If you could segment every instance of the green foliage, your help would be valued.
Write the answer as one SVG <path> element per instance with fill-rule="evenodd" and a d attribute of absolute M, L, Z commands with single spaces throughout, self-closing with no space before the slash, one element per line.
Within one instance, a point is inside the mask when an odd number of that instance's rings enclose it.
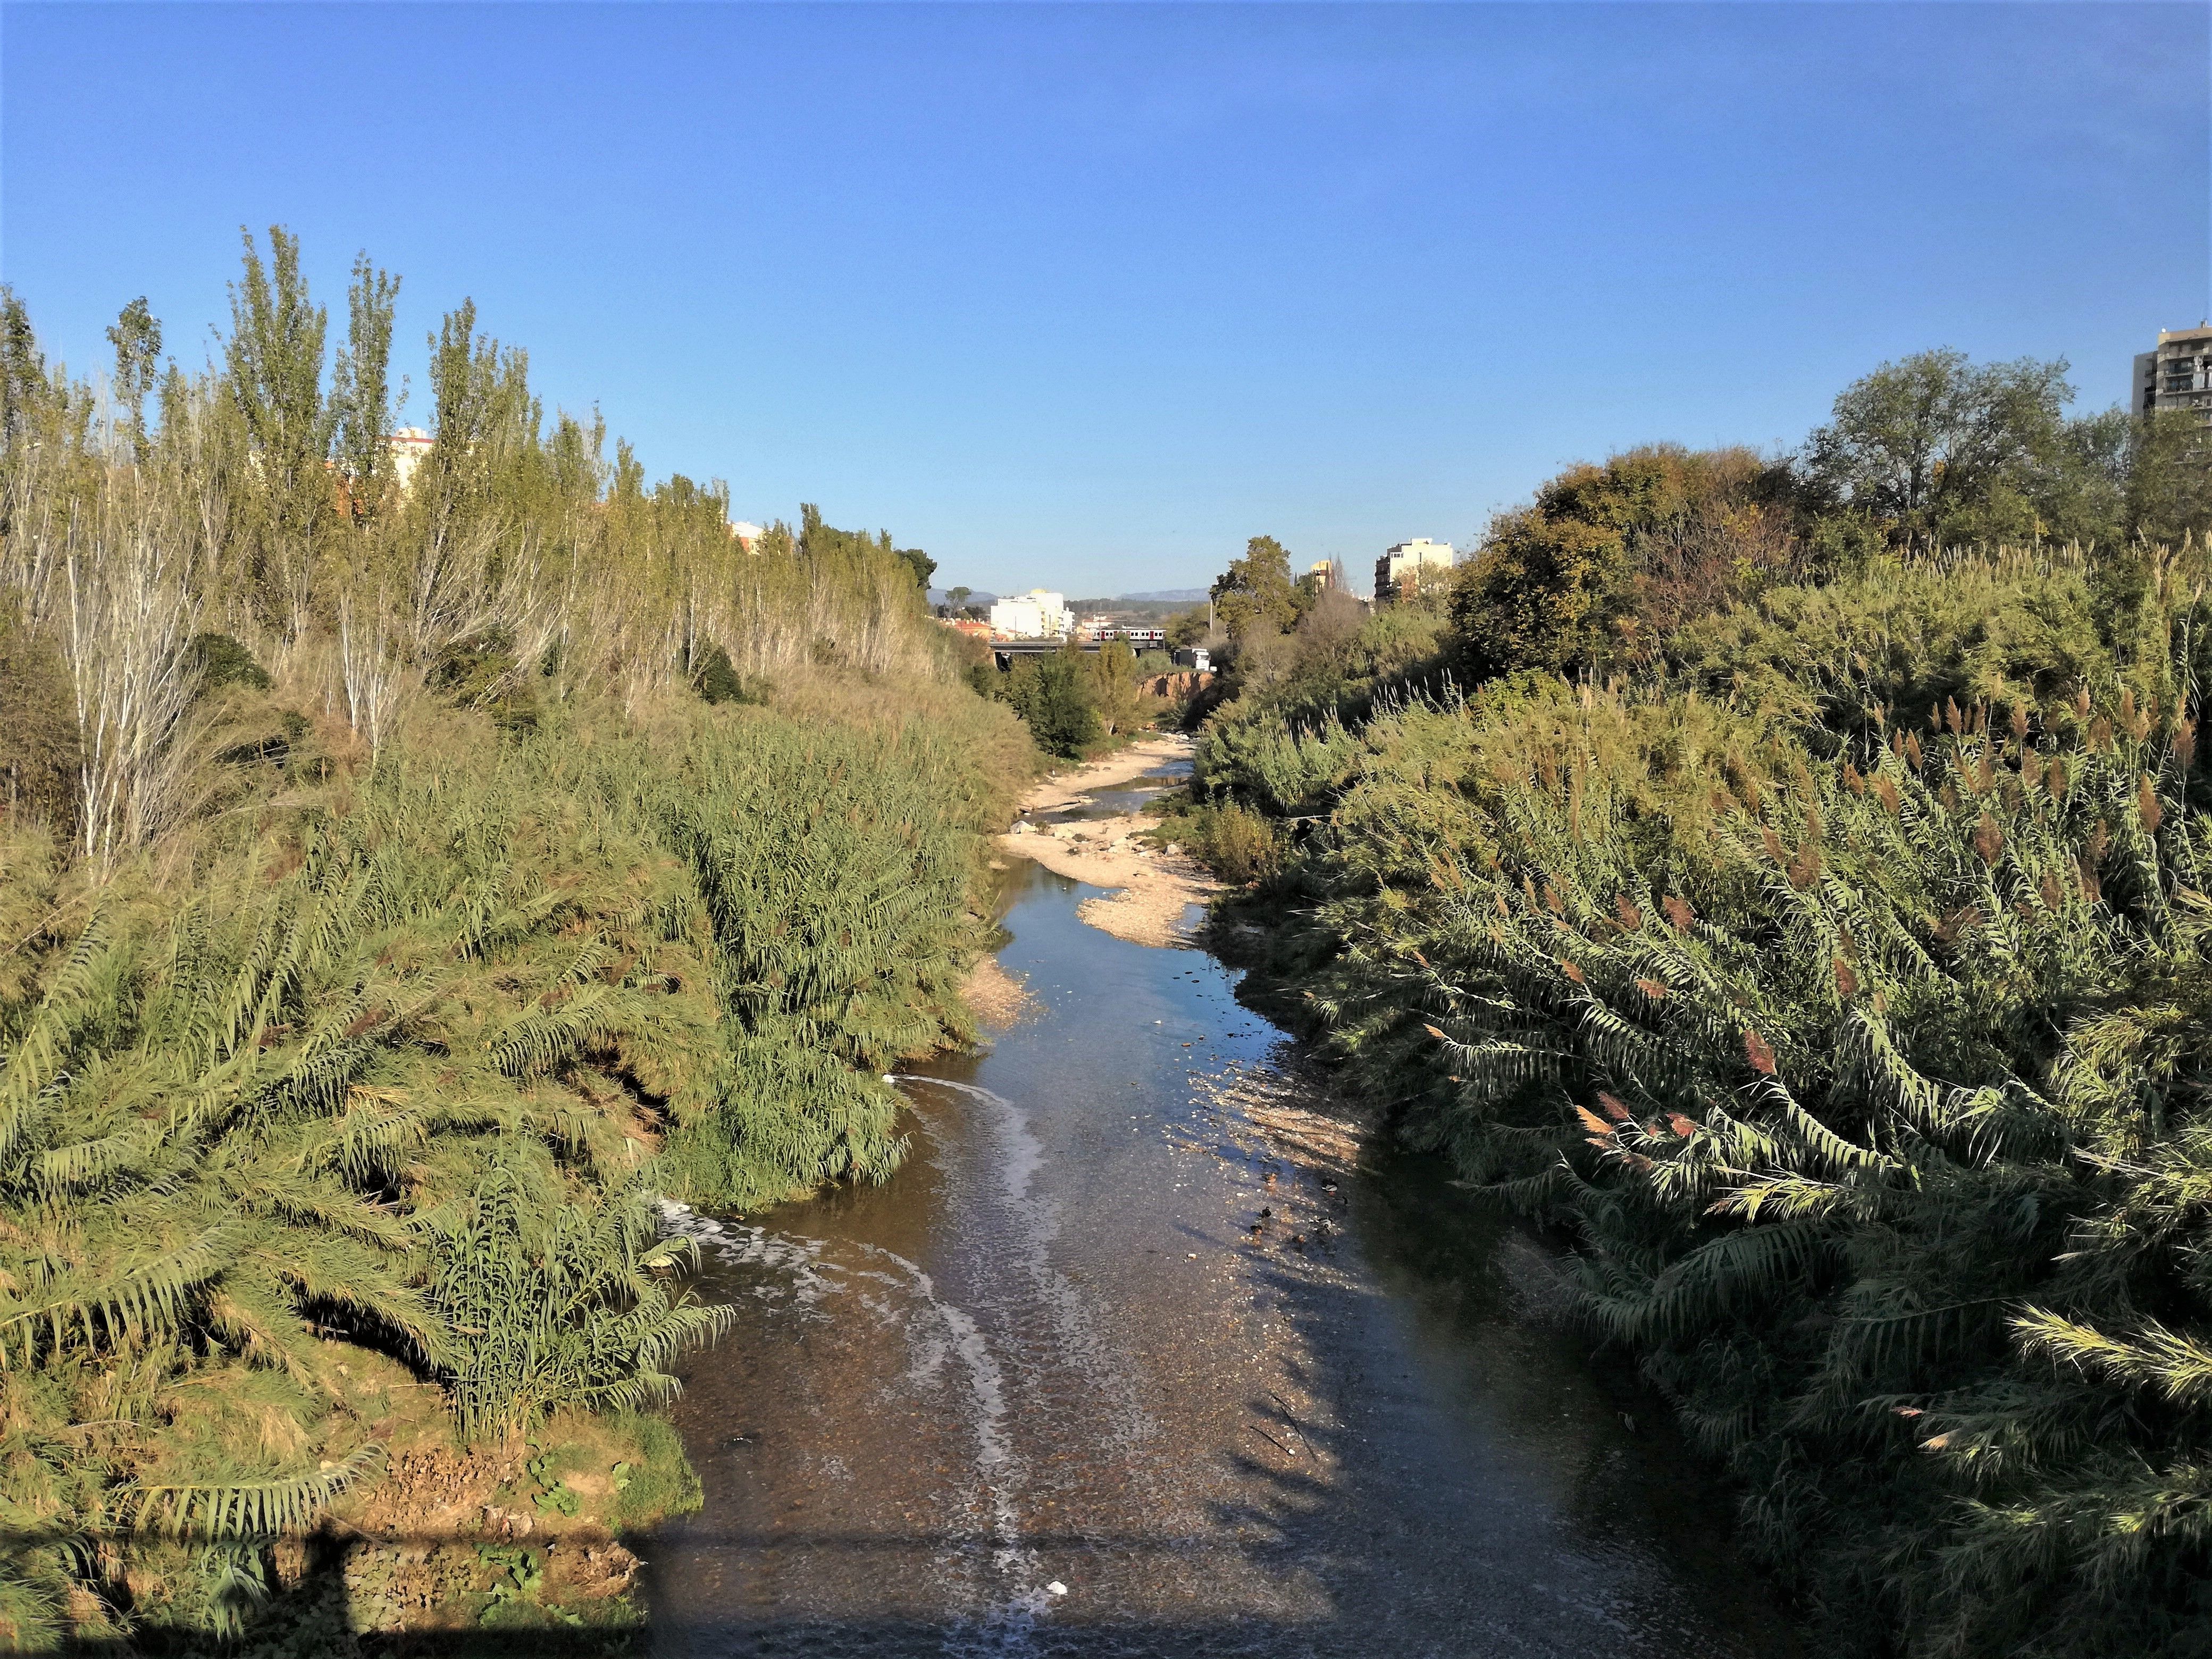
<path fill-rule="evenodd" d="M 657 1189 L 740 1206 L 774 1201 L 836 1178 L 880 1178 L 902 1151 L 883 1070 L 966 1029 L 957 992 L 973 945 L 964 911 L 984 799 L 962 781 L 963 737 L 914 720 L 883 733 L 762 715 L 730 726 L 702 714 L 687 744 L 672 753 L 617 732 L 546 732 L 514 744 L 391 749 L 371 777 L 295 805 L 281 837 L 223 857 L 166 917 L 115 904 L 40 944 L 34 969 L 0 1006 L 0 1351 L 15 1461 L 0 1455 L 0 1493 L 21 1522 L 79 1537 L 173 1532 L 195 1547 L 299 1530 L 376 1462 L 360 1417 L 331 1408 L 345 1344 L 389 1353 L 440 1383 L 462 1433 L 497 1436 L 562 1405 L 626 1413 L 667 1396 L 674 1352 L 720 1329 L 724 1311 L 685 1305 L 674 1280 L 684 1254 L 658 1237 Z M 659 1469 L 626 1502 L 649 1508 L 683 1483 Z M 264 1451 L 270 1419 L 297 1425 L 281 1455 Z"/>
<path fill-rule="evenodd" d="M 1126 641 L 1116 639 L 1104 641 L 1096 652 L 1085 654 L 1083 665 L 1089 679 L 1090 699 L 1104 736 L 1125 735 L 1136 725 L 1141 712 L 1137 684 L 1138 663 L 1135 653 Z"/>
<path fill-rule="evenodd" d="M 454 706 L 483 710 L 503 730 L 525 732 L 536 727 L 540 714 L 533 686 L 515 652 L 513 636 L 506 628 L 495 626 L 448 645 L 431 660 L 423 680 L 428 690 L 444 695 Z"/>
<path fill-rule="evenodd" d="M 1231 801 L 1218 805 L 1203 806 L 1175 822 L 1174 831 L 1224 880 L 1242 885 L 1252 885 L 1276 874 L 1280 866 L 1282 848 L 1272 819 Z"/>
<path fill-rule="evenodd" d="M 1301 726 L 1362 718 L 1389 689 L 1443 680 L 1444 617 L 1427 598 L 1367 611 L 1347 594 L 1324 593 L 1289 635 L 1247 641 L 1216 684 L 1219 697 L 1234 703 L 1238 714 L 1228 726 L 1273 719 Z"/>
<path fill-rule="evenodd" d="M 1008 672 L 997 677 L 992 690 L 1019 715 L 1038 747 L 1048 754 L 1070 759 L 1080 757 L 1102 735 L 1092 672 L 1072 640 L 1058 652 L 1019 655 Z"/>
<path fill-rule="evenodd" d="M 404 488 L 389 469 L 390 325 L 398 279 L 357 261 L 347 338 L 325 396 L 325 322 L 280 230 L 265 264 L 250 242 L 220 368 L 161 379 L 158 414 L 108 427 L 89 388 L 48 372 L 20 303 L 0 295 L 0 1528 L 27 1543 L 0 1559 L 0 1644 L 269 1636 L 304 1653 L 347 1639 L 343 1590 L 301 1576 L 300 1540 L 328 1521 L 416 1504 L 421 1457 L 559 1421 L 618 1427 L 618 1516 L 641 1525 L 698 1499 L 673 1431 L 638 1413 L 669 1395 L 672 1355 L 720 1329 L 723 1314 L 685 1302 L 683 1253 L 659 1237 L 662 1194 L 745 1208 L 890 1170 L 903 1150 L 884 1073 L 900 1057 L 971 1036 L 957 990 L 978 942 L 969 906 L 981 840 L 1035 756 L 1011 714 L 969 693 L 915 588 L 926 559 L 805 517 L 742 550 L 729 534 L 727 487 L 673 477 L 656 486 L 598 420 L 543 419 L 521 353 L 482 333 L 465 301 L 433 341 L 436 439 Z M 549 1523 L 597 1522 L 582 1467 L 554 1463 L 533 1494 Z M 127 311 L 116 343 L 149 386 L 152 319 Z M 99 859 L 76 831 L 89 802 L 102 814 Z M 395 1494 L 379 1482 L 402 1454 L 418 1462 Z"/>
<path fill-rule="evenodd" d="M 2128 459 L 2125 512 L 2128 533 L 2156 544 L 2178 547 L 2191 538 L 2200 544 L 2212 537 L 2212 444 L 2203 425 L 2190 410 L 2165 410 L 2134 425 Z"/>
<path fill-rule="evenodd" d="M 1742 1484 L 1746 1540 L 1802 1594 L 1838 1651 L 1933 1655 L 2186 1654 L 2202 1631 L 2212 1540 L 2199 1474 L 2212 1455 L 2212 1290 L 2200 1267 L 2212 1247 L 2212 802 L 2197 750 L 2211 613 L 2202 554 L 1906 559 L 1818 588 L 1788 587 L 1660 641 L 1646 674 L 1611 690 L 1533 675 L 1382 698 L 1364 720 L 1292 723 L 1261 699 L 1231 704 L 1200 738 L 1200 785 L 1218 805 L 1265 816 L 1280 853 L 1250 914 L 1272 922 L 1261 981 L 1314 1028 L 1413 1143 L 1575 1236 L 1588 1316 L 1670 1395 L 1691 1435 Z"/>
<path fill-rule="evenodd" d="M 1959 352 L 1937 349 L 1883 365 L 1838 395 L 1830 422 L 1810 434 L 1802 454 L 1802 482 L 1808 507 L 1833 504 L 1894 542 L 1915 544 L 2056 541 L 2113 546 L 2138 538 L 2173 546 L 2212 527 L 2212 465 L 2190 416 L 2138 420 L 2120 408 L 2069 419 L 2063 412 L 2074 396 L 2064 362 L 1975 365 Z"/>
<path fill-rule="evenodd" d="M 684 1257 L 676 1246 L 659 1244 L 649 1194 L 636 1177 L 598 1196 L 596 1205 L 547 1212 L 541 1195 L 559 1187 L 558 1173 L 544 1143 L 519 1139 L 503 1146 L 462 1203 L 428 1221 L 437 1264 L 424 1298 L 451 1329 L 470 1334 L 448 1385 L 463 1431 L 480 1435 L 513 1428 L 556 1404 L 632 1408 L 666 1399 L 677 1388 L 665 1367 L 682 1346 L 707 1340 L 726 1326 L 727 1310 L 679 1306 L 658 1279 Z"/>
<path fill-rule="evenodd" d="M 1212 613 L 1234 641 L 1284 632 L 1294 623 L 1299 611 L 1291 576 L 1288 551 L 1273 537 L 1261 536 L 1249 539 L 1244 557 L 1234 561 L 1212 586 Z"/>
<path fill-rule="evenodd" d="M 960 763 L 955 740 L 915 722 L 883 743 L 772 721 L 695 744 L 681 769 L 659 779 L 633 778 L 629 799 L 687 862 L 717 949 L 717 976 L 728 1012 L 734 1074 L 714 1115 L 679 1128 L 670 1142 L 667 1176 L 684 1195 L 744 1208 L 798 1194 L 830 1178 L 881 1179 L 896 1165 L 904 1145 L 892 1129 L 896 1098 L 880 1076 L 896 1059 L 934 1048 L 949 1031 L 967 1035 L 957 994 L 972 947 L 964 917 L 967 887 L 978 855 L 975 828 L 941 786 Z"/>
<path fill-rule="evenodd" d="M 34 820 L 52 826 L 66 840 L 70 839 L 76 822 L 82 745 L 71 678 L 61 653 L 50 642 L 17 624 L 13 617 L 0 611 L 0 804 L 10 820 Z"/>
<path fill-rule="evenodd" d="M 188 671 L 196 674 L 201 691 L 209 693 L 234 684 L 252 690 L 267 691 L 273 684 L 271 678 L 241 642 L 228 635 L 204 631 L 192 637 L 186 652 Z"/>
<path fill-rule="evenodd" d="M 896 549 L 892 556 L 909 568 L 913 574 L 917 588 L 926 594 L 931 584 L 938 563 L 920 549 Z"/>
<path fill-rule="evenodd" d="M 1212 615 L 1210 606 L 1200 605 L 1178 614 L 1168 622 L 1165 629 L 1168 645 L 1176 649 L 1186 648 L 1204 643 L 1212 629 Z"/>
<path fill-rule="evenodd" d="M 1885 365 L 1839 393 L 1832 418 L 1788 461 L 1768 461 L 1743 448 L 1693 452 L 1672 445 L 1646 446 L 1565 471 L 1543 486 L 1530 506 L 1498 515 L 1474 559 L 1455 575 L 1450 603 L 1456 668 L 1464 684 L 1522 671 L 1615 672 L 1648 668 L 1680 630 L 1793 585 L 1861 578 L 1881 568 L 1884 551 L 1907 550 L 1942 562 L 1935 548 L 2009 543 L 2021 548 L 2119 550 L 2136 539 L 2176 550 L 2212 530 L 2212 450 L 2186 417 L 2141 422 L 2118 409 L 2069 419 L 2063 410 L 2073 395 L 2061 362 L 1975 366 L 1960 354 L 1938 350 Z"/>
<path fill-rule="evenodd" d="M 30 434 L 40 423 L 55 398 L 56 389 L 50 380 L 43 355 L 39 349 L 27 308 L 11 287 L 0 283 L 0 441 L 12 446 Z"/>
<path fill-rule="evenodd" d="M 619 830 L 605 811 L 548 797 L 528 763 L 471 757 L 469 802 L 456 813 L 460 763 L 393 772 L 332 812 L 309 811 L 286 869 L 250 848 L 230 857 L 158 928 L 106 910 L 49 946 L 43 971 L 9 1007 L 0 1128 L 0 1366 L 9 1371 L 8 1432 L 26 1454 L 0 1469 L 0 1492 L 22 1522 L 80 1537 L 153 1531 L 204 1540 L 300 1530 L 347 1485 L 373 1472 L 378 1448 L 355 1414 L 332 1410 L 345 1339 L 447 1378 L 464 1424 L 483 1427 L 562 1397 L 633 1402 L 665 1392 L 667 1352 L 710 1329 L 715 1315 L 673 1304 L 640 1188 L 639 1146 L 599 1104 L 643 1078 L 677 1110 L 709 1094 L 717 1016 L 704 970 L 665 923 L 678 867 Z M 468 1293 L 492 1281 L 531 1292 L 510 1307 Z M 533 1346 L 510 1336 L 514 1320 L 527 1320 Z"/>
<path fill-rule="evenodd" d="M 394 311 L 401 279 L 374 266 L 365 252 L 356 257 L 349 292 L 349 326 L 347 343 L 337 356 L 331 397 L 335 458 L 347 484 L 349 510 L 356 521 L 365 521 L 382 509 L 386 491 L 393 483 L 388 442 L 392 431 L 390 361 Z"/>
<path fill-rule="evenodd" d="M 1779 572 L 1787 553 L 1786 520 L 1773 501 L 1783 485 L 1773 471 L 1747 450 L 1691 452 L 1674 445 L 1632 448 L 1601 466 L 1576 465 L 1545 485 L 1531 507 L 1498 516 L 1474 558 L 1456 575 L 1449 604 L 1464 672 L 1473 680 L 1527 669 L 1570 672 L 1617 657 L 1632 657 L 1680 623 L 1730 599 L 1754 593 Z"/>
<path fill-rule="evenodd" d="M 155 386 L 163 337 L 160 324 L 152 315 L 145 296 L 142 295 L 123 308 L 117 323 L 105 331 L 115 352 L 112 389 L 122 409 L 124 428 L 134 456 L 144 453 L 148 430 L 145 417 L 147 399 Z"/>
<path fill-rule="evenodd" d="M 697 1511 L 703 1503 L 703 1492 L 696 1474 L 685 1456 L 680 1437 L 665 1419 L 651 1414 L 617 1419 L 616 1426 L 636 1439 L 644 1455 L 638 1461 L 617 1462 L 610 1477 L 617 1496 L 611 1518 L 616 1527 L 626 1529 Z"/>
<path fill-rule="evenodd" d="M 2063 409 L 2073 396 L 2063 362 L 1975 365 L 1956 350 L 1932 350 L 1883 365 L 1838 394 L 1829 424 L 1814 431 L 1807 444 L 1806 467 L 1814 483 L 1901 538 L 1923 541 L 2027 540 L 2045 533 L 2039 507 L 2048 509 L 2068 471 Z"/>
<path fill-rule="evenodd" d="M 769 688 L 763 680 L 739 676 L 725 648 L 718 644 L 710 646 L 698 659 L 691 683 L 700 696 L 711 706 L 729 703 L 766 704 L 769 701 Z"/>
<path fill-rule="evenodd" d="M 325 463 L 329 456 L 336 416 L 321 392 L 328 316 L 313 301 L 301 267 L 298 240 L 278 227 L 270 228 L 270 262 L 264 266 L 251 233 L 242 230 L 243 271 L 231 289 L 232 331 L 225 344 L 226 391 L 240 424 L 245 465 L 239 469 L 241 525 L 252 600 L 263 619 L 290 633 L 298 631 L 310 595 L 316 563 L 331 526 L 331 498 Z"/>

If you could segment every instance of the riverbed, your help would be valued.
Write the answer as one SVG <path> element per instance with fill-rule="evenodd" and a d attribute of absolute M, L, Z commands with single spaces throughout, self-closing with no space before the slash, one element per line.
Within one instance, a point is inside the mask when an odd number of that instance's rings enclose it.
<path fill-rule="evenodd" d="M 1027 1012 L 979 1054 L 941 1057 L 901 1078 L 914 1145 L 904 1170 L 884 1187 L 837 1192 L 745 1224 L 690 1218 L 706 1249 L 701 1294 L 738 1307 L 730 1335 L 687 1363 L 676 1419 L 706 1491 L 701 1513 L 665 1528 L 647 1551 L 656 1650 L 663 1655 L 1787 1655 L 1785 1623 L 1730 1546 L 1729 1508 L 1648 1396 L 1589 1361 L 1587 1341 L 1562 1317 L 1559 1269 L 1544 1248 L 1337 1106 L 1285 1036 L 1236 1000 L 1236 973 L 1199 949 L 1146 946 L 1084 925 L 1077 908 L 1098 890 L 1025 861 L 1006 872 L 1000 965 L 1028 990 Z"/>

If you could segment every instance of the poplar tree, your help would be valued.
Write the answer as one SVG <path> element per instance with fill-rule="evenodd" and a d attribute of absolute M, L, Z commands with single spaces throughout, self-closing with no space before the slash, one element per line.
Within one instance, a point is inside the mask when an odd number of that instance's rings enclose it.
<path fill-rule="evenodd" d="M 349 292 L 349 335 L 336 360 L 331 395 L 337 460 L 349 482 L 351 508 L 357 521 L 374 517 L 392 472 L 389 445 L 392 428 L 389 364 L 398 277 L 374 266 L 365 251 L 357 255 Z"/>
<path fill-rule="evenodd" d="M 147 450 L 146 404 L 155 383 L 163 340 L 161 324 L 151 313 L 146 296 L 141 295 L 123 308 L 117 322 L 105 331 L 115 352 L 113 392 L 123 409 L 123 429 L 128 435 L 134 459 L 143 459 Z"/>
<path fill-rule="evenodd" d="M 52 400 L 52 386 L 26 308 L 12 288 L 0 284 L 0 440 L 11 447 L 33 423 L 40 407 Z"/>
<path fill-rule="evenodd" d="M 264 267 L 251 232 L 243 230 L 243 270 L 230 291 L 233 330 L 225 349 L 229 389 L 246 429 L 258 526 L 250 567 L 264 611 L 296 633 L 309 604 L 319 536 L 331 513 L 331 489 L 325 463 L 330 459 L 335 410 L 323 398 L 321 382 L 327 326 L 326 312 L 313 303 L 300 266 L 298 240 L 279 227 L 270 228 L 270 262 Z"/>

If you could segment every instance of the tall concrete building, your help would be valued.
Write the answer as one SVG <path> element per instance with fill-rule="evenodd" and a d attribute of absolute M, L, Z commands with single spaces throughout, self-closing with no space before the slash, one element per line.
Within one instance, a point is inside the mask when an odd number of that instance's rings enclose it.
<path fill-rule="evenodd" d="M 2212 324 L 2201 324 L 2194 329 L 2160 331 L 2157 350 L 2136 356 L 2133 410 L 2141 416 L 2174 408 L 2193 411 L 2201 423 L 2212 427 Z"/>
<path fill-rule="evenodd" d="M 1375 575 L 1375 601 L 1378 605 L 1412 597 L 1424 586 L 1445 580 L 1456 558 L 1451 544 L 1437 543 L 1428 538 L 1418 538 L 1390 546 L 1376 562 Z"/>

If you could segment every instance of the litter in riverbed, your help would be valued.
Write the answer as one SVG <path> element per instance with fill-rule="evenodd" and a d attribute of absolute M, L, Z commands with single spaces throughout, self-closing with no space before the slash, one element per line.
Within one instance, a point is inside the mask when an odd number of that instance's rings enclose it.
<path fill-rule="evenodd" d="M 1061 1596 L 1067 1594 L 1067 1586 L 1058 1581 L 1053 1581 L 1048 1584 L 1046 1588 L 1048 1594 L 1054 1596 Z"/>

